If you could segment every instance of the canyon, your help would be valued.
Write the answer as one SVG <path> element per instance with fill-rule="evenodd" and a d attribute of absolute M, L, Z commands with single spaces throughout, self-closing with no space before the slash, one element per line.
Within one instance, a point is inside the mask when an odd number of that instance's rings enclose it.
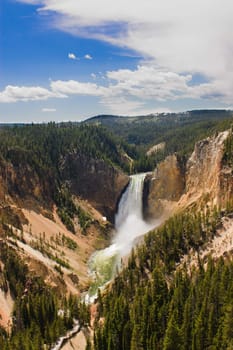
<path fill-rule="evenodd" d="M 40 177 L 36 171 L 23 159 L 19 163 L 20 155 L 14 154 L 14 161 L 8 162 L 1 160 L 0 175 L 0 211 L 2 220 L 1 233 L 1 242 L 5 241 L 9 247 L 16 250 L 19 255 L 26 263 L 31 273 L 40 276 L 46 284 L 55 290 L 61 295 L 81 295 L 88 290 L 91 280 L 88 263 L 91 256 L 95 251 L 105 248 L 117 237 L 114 231 L 114 223 L 118 232 L 121 223 L 117 223 L 114 216 L 118 209 L 120 200 L 129 189 L 130 177 L 117 167 L 103 160 L 81 154 L 77 150 L 66 154 L 59 163 L 59 170 L 63 185 L 71 191 L 73 203 L 87 216 L 88 224 L 84 230 L 81 225 L 78 215 L 73 217 L 74 232 L 70 231 L 59 216 L 57 204 L 53 199 L 54 183 L 49 173 L 47 177 Z M 169 156 L 152 171 L 143 176 L 142 218 L 148 227 L 142 232 L 138 232 L 135 237 L 161 224 L 169 217 L 184 210 L 220 207 L 224 209 L 232 196 L 233 190 L 233 179 L 231 167 L 224 161 L 226 140 L 233 131 L 229 130 L 214 135 L 196 143 L 193 152 L 186 162 L 176 154 Z M 208 242 L 201 252 L 202 257 L 210 255 L 217 257 L 230 253 L 233 248 L 233 222 L 231 217 L 222 218 L 222 224 L 214 238 Z M 14 300 L 7 287 L 0 292 L 0 323 L 4 328 L 11 327 Z M 189 254 L 182 259 L 190 264 L 197 264 L 197 256 Z M 3 273 L 4 265 L 1 261 L 0 281 L 2 286 L 7 283 Z M 130 253 L 127 249 L 120 258 Z M 86 343 L 82 339 L 83 349 Z M 134 221 L 131 228 L 136 225 Z"/>

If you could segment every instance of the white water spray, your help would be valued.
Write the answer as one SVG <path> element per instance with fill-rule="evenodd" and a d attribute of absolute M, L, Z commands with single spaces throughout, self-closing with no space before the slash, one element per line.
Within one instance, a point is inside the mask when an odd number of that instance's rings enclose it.
<path fill-rule="evenodd" d="M 151 229 L 153 225 L 150 225 L 143 220 L 143 209 L 142 200 L 144 179 L 146 174 L 139 174 L 131 176 L 130 183 L 126 191 L 123 195 L 121 199 L 119 204 L 119 208 L 115 218 L 115 222 L 116 234 L 113 240 L 113 245 L 122 257 L 129 253 L 134 245 L 135 239 Z"/>
<path fill-rule="evenodd" d="M 107 248 L 93 254 L 90 260 L 90 271 L 95 281 L 89 291 L 89 297 L 90 297 L 96 294 L 98 288 L 103 286 L 112 279 L 116 271 L 117 266 L 120 264 L 121 258 L 129 254 L 132 248 L 135 244 L 135 239 L 140 236 L 141 236 L 154 227 L 154 225 L 146 223 L 143 219 L 142 199 L 144 179 L 146 174 L 139 174 L 131 176 L 130 182 L 119 203 L 118 211 L 115 217 L 115 225 L 116 233 L 111 245 Z"/>

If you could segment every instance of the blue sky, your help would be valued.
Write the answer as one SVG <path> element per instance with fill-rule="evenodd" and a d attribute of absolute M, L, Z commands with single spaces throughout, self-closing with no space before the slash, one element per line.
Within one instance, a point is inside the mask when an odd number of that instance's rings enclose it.
<path fill-rule="evenodd" d="M 148 0 L 144 2 L 137 0 L 122 1 L 100 0 L 96 2 L 89 0 L 2 0 L 0 7 L 0 122 L 30 122 L 72 120 L 79 120 L 102 113 L 129 115 L 146 114 L 159 112 L 180 111 L 202 108 L 232 108 L 233 74 L 232 64 L 233 42 L 232 22 L 233 6 L 228 0 L 208 0 L 204 1 L 168 0 Z"/>

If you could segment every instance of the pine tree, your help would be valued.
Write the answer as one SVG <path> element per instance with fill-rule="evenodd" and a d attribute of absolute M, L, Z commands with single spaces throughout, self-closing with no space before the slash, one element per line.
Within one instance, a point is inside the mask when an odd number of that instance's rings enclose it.
<path fill-rule="evenodd" d="M 180 350 L 182 345 L 181 332 L 175 319 L 174 315 L 173 314 L 170 318 L 165 335 L 163 345 L 163 350 Z"/>

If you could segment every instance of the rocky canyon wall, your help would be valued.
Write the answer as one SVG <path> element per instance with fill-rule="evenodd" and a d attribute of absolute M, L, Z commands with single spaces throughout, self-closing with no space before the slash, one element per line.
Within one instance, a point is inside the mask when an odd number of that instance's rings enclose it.
<path fill-rule="evenodd" d="M 91 158 L 88 158 L 79 153 L 70 153 L 64 158 L 60 168 L 63 181 L 67 182 L 72 194 L 79 196 L 89 201 L 89 203 L 104 215 L 111 221 L 113 222 L 119 199 L 129 181 L 129 177 L 120 170 L 119 169 L 103 160 Z"/>
<path fill-rule="evenodd" d="M 209 206 L 219 205 L 224 206 L 233 193 L 233 181 L 232 168 L 228 164 L 224 163 L 224 147 L 225 141 L 229 135 L 229 131 L 225 131 L 203 140 L 196 143 L 194 150 L 187 162 L 184 169 L 176 155 L 169 156 L 164 161 L 160 163 L 154 171 L 146 177 L 144 189 L 144 212 L 146 218 L 157 218 L 184 208 L 192 206 L 199 207 L 208 205 Z"/>

